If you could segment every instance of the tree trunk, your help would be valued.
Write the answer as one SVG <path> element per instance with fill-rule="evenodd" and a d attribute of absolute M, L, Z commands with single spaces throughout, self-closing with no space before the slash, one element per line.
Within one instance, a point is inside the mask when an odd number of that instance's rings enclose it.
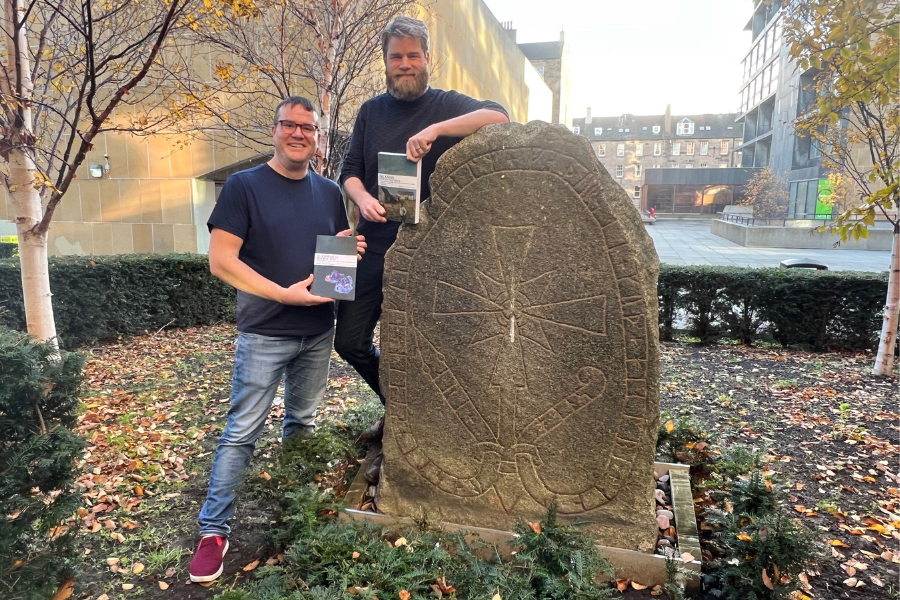
<path fill-rule="evenodd" d="M 873 374 L 878 375 L 890 376 L 893 370 L 894 352 L 898 331 L 898 323 L 900 315 L 900 218 L 894 225 L 891 261 L 888 284 L 887 300 L 884 309 L 883 326 Z"/>
<path fill-rule="evenodd" d="M 29 333 L 42 340 L 56 342 L 56 331 L 51 300 L 47 254 L 47 232 L 35 233 L 35 227 L 42 221 L 42 206 L 40 193 L 34 185 L 37 170 L 31 153 L 26 150 L 34 144 L 33 123 L 31 104 L 34 87 L 31 78 L 31 65 L 26 23 L 16 23 L 17 15 L 25 15 L 27 8 L 23 0 L 6 0 L 4 25 L 7 33 L 16 37 L 7 37 L 7 49 L 11 55 L 6 66 L 7 81 L 14 83 L 12 91 L 20 104 L 12 109 L 11 131 L 8 135 L 13 141 L 9 157 L 9 173 L 7 182 L 15 214 L 19 244 L 20 263 L 27 328 Z"/>
<path fill-rule="evenodd" d="M 35 170 L 32 160 L 21 151 L 12 151 L 10 158 L 10 187 L 15 190 L 10 193 L 16 216 L 22 285 L 27 327 L 28 332 L 42 340 L 55 340 L 57 334 L 54 319 L 49 281 L 47 242 L 47 233 L 34 234 L 33 229 L 41 221 L 42 211 L 40 195 L 32 184 Z"/>

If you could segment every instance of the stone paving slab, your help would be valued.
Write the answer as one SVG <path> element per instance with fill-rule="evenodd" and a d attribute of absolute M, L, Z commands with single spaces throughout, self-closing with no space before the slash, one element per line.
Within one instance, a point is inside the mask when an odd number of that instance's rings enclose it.
<path fill-rule="evenodd" d="M 890 263 L 890 252 L 843 249 L 809 249 L 753 248 L 744 247 L 710 233 L 710 220 L 672 220 L 658 219 L 655 224 L 645 226 L 655 245 L 661 263 L 675 265 L 709 265 L 759 268 L 766 267 L 778 267 L 783 259 L 808 258 L 823 262 L 832 270 L 887 271 Z"/>

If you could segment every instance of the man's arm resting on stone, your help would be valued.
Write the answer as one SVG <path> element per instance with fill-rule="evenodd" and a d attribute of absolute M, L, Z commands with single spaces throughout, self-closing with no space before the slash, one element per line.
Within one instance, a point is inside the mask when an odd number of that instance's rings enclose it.
<path fill-rule="evenodd" d="M 239 252 L 243 243 L 243 239 L 220 228 L 212 228 L 209 254 L 210 270 L 213 275 L 240 290 L 263 298 L 285 304 L 307 306 L 331 302 L 332 299 L 315 296 L 309 292 L 308 287 L 312 282 L 312 274 L 305 280 L 285 288 L 259 274 L 239 258 Z"/>
<path fill-rule="evenodd" d="M 362 216 L 367 220 L 371 222 L 386 222 L 385 211 L 383 207 L 378 200 L 368 193 L 362 181 L 358 177 L 350 176 L 344 182 L 344 189 L 347 195 L 351 200 L 359 209 Z"/>
<path fill-rule="evenodd" d="M 454 137 L 465 137 L 475 132 L 482 127 L 489 124 L 510 122 L 508 116 L 504 113 L 496 110 L 483 108 L 460 116 L 430 125 L 409 139 L 407 146 L 407 157 L 413 161 L 419 161 L 430 149 L 432 143 L 440 136 Z"/>

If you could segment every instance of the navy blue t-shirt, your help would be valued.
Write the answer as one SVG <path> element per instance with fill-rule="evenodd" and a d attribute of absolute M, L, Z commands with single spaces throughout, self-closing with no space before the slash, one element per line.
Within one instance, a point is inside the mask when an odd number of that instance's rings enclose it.
<path fill-rule="evenodd" d="M 457 92 L 430 88 L 419 98 L 412 101 L 399 100 L 386 93 L 367 100 L 360 109 L 355 122 L 349 148 L 343 162 L 340 178 L 342 184 L 350 177 L 358 177 L 368 192 L 377 199 L 377 156 L 379 152 L 405 153 L 409 138 L 433 124 L 464 115 L 482 109 L 494 110 L 509 116 L 503 106 L 491 101 L 479 101 Z M 358 226 L 359 233 L 365 235 L 367 243 L 367 251 L 376 254 L 384 254 L 395 241 L 400 223 L 393 221 L 383 223 L 371 222 L 361 217 Z M 439 158 L 462 138 L 441 136 L 435 140 L 430 151 L 422 160 L 422 200 L 430 197 L 430 177 Z"/>
<path fill-rule="evenodd" d="M 284 287 L 306 279 L 312 273 L 317 235 L 333 235 L 349 227 L 340 189 L 336 183 L 310 171 L 307 177 L 297 181 L 283 176 L 266 164 L 231 175 L 226 182 L 208 221 L 210 231 L 216 227 L 239 237 L 244 241 L 239 253 L 240 259 L 262 276 Z M 237 302 L 237 328 L 242 332 L 271 336 L 305 336 L 322 334 L 333 326 L 335 305 L 330 303 L 306 307 L 287 305 L 259 297 L 239 290 Z"/>

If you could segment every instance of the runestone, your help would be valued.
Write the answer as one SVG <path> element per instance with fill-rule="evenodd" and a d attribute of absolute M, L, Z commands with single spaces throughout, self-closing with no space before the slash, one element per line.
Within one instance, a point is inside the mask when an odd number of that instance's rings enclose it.
<path fill-rule="evenodd" d="M 385 259 L 384 300 L 381 327 L 381 388 L 387 392 L 384 462 L 376 503 L 383 513 L 510 531 L 519 520 L 539 521 L 554 503 L 562 520 L 581 523 L 600 544 L 649 552 L 654 549 L 656 534 L 653 467 L 659 414 L 658 393 L 657 255 L 632 202 L 597 160 L 587 140 L 559 126 L 536 123 L 491 125 L 460 142 L 441 158 L 431 179 L 432 195 L 417 226 L 403 227 Z"/>

